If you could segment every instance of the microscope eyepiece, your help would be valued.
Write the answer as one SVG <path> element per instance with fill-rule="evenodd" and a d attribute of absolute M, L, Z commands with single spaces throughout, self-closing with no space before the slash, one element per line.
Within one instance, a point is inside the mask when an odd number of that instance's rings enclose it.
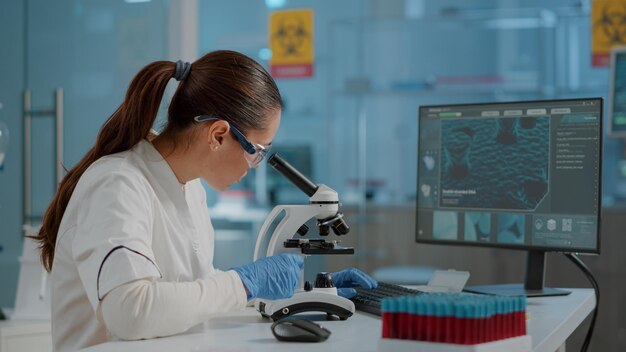
<path fill-rule="evenodd" d="M 292 182 L 296 186 L 306 194 L 310 197 L 314 195 L 318 188 L 319 187 L 301 173 L 279 155 L 277 153 L 273 153 L 267 160 L 268 164 Z"/>

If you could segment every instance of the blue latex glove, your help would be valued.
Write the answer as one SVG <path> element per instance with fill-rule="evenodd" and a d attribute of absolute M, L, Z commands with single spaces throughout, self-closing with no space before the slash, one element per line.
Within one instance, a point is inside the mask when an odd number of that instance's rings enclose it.
<path fill-rule="evenodd" d="M 299 255 L 285 253 L 260 259 L 255 262 L 231 269 L 237 272 L 248 292 L 248 300 L 255 298 L 275 299 L 288 298 L 292 296 L 300 278 L 300 272 L 304 266 L 303 258 Z"/>
<path fill-rule="evenodd" d="M 356 291 L 353 287 L 360 287 L 368 289 L 372 289 L 378 287 L 378 282 L 360 270 L 355 268 L 349 268 L 338 272 L 332 273 L 331 276 L 335 287 L 337 287 L 338 295 L 348 299 L 353 297 L 356 295 Z"/>

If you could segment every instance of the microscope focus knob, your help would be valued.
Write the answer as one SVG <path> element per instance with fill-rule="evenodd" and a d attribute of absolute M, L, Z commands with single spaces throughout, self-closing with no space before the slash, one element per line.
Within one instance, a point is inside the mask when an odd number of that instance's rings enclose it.
<path fill-rule="evenodd" d="M 297 232 L 300 236 L 304 236 L 308 233 L 309 229 L 309 228 L 306 224 L 302 224 L 304 225 L 301 225 L 297 231 Z"/>
<path fill-rule="evenodd" d="M 315 282 L 315 288 L 330 288 L 334 287 L 334 284 L 330 273 L 326 272 L 321 272 L 317 274 Z"/>
<path fill-rule="evenodd" d="M 310 281 L 305 281 L 304 286 L 304 290 L 307 292 L 312 291 L 313 288 Z"/>

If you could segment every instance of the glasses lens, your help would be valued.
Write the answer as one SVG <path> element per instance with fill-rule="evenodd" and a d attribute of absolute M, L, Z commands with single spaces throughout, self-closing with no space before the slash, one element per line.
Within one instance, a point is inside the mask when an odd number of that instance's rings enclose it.
<path fill-rule="evenodd" d="M 268 153 L 269 149 L 270 148 L 264 148 L 260 150 L 259 151 L 258 162 L 261 163 L 265 158 Z"/>
<path fill-rule="evenodd" d="M 256 152 L 253 154 L 247 154 L 246 152 L 246 158 L 250 166 L 254 168 L 258 167 L 262 161 L 263 161 L 269 150 L 269 149 L 270 148 L 259 145 L 255 145 Z"/>

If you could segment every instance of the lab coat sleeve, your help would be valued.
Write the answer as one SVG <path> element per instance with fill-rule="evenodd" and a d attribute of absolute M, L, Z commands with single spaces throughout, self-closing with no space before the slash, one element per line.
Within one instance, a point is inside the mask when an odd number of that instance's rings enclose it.
<path fill-rule="evenodd" d="M 112 289 L 102 300 L 98 316 L 110 333 L 123 340 L 133 340 L 167 336 L 183 332 L 205 321 L 212 314 L 240 309 L 246 306 L 246 299 L 245 290 L 238 275 L 233 271 L 219 272 L 211 277 L 190 282 L 165 282 L 152 279 L 144 279 L 125 284 Z"/>
<path fill-rule="evenodd" d="M 155 262 L 152 246 L 153 206 L 144 180 L 129 173 L 114 171 L 104 175 L 89 175 L 89 181 L 80 191 L 81 206 L 77 214 L 76 235 L 72 244 L 72 253 L 78 269 L 79 275 L 94 311 L 96 311 L 101 299 L 113 288 L 138 279 L 161 277 L 161 273 Z"/>

